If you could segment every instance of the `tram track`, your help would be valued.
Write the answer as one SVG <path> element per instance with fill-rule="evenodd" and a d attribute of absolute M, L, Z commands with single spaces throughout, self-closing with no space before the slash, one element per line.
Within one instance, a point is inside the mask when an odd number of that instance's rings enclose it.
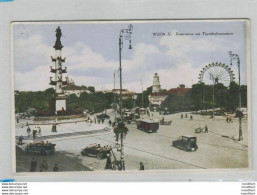
<path fill-rule="evenodd" d="M 202 169 L 207 169 L 204 167 L 200 166 L 186 162 L 179 160 L 171 158 L 164 156 L 154 153 L 144 150 L 140 149 L 127 145 L 125 147 L 141 152 L 153 155 L 154 156 L 155 156 L 166 159 L 167 160 L 173 161 L 174 162 L 183 163 L 183 164 L 195 167 Z M 96 136 L 91 136 L 93 137 L 100 140 L 107 141 L 111 143 L 115 144 L 117 143 L 103 138 L 100 138 Z"/>
<path fill-rule="evenodd" d="M 85 131 L 69 133 L 60 134 L 52 135 L 41 136 L 36 138 L 37 139 L 33 139 L 33 136 L 26 136 L 25 135 L 24 140 L 33 140 L 37 141 L 48 140 L 59 138 L 71 137 L 85 135 L 90 135 L 98 133 L 102 133 L 111 132 L 111 129 L 107 128 L 102 129 L 98 130 Z M 20 139 L 19 138 L 19 136 L 16 136 L 16 140 Z"/>

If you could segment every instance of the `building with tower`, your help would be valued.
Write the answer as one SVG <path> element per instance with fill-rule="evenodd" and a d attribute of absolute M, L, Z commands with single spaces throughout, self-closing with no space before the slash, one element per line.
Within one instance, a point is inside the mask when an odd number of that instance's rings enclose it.
<path fill-rule="evenodd" d="M 53 77 L 50 77 L 50 85 L 54 85 L 55 87 L 56 96 L 55 99 L 55 113 L 57 113 L 59 111 L 65 111 L 67 110 L 66 105 L 66 101 L 67 97 L 64 93 L 63 90 L 63 86 L 67 85 L 67 81 L 63 81 L 63 74 L 68 72 L 66 66 L 63 70 L 62 65 L 62 63 L 64 63 L 66 58 L 62 58 L 62 51 L 63 45 L 62 47 L 61 39 L 62 33 L 60 28 L 58 25 L 58 27 L 56 30 L 56 41 L 54 46 L 52 47 L 55 48 L 55 58 L 51 56 L 52 60 L 55 64 L 54 69 L 51 65 L 50 68 L 51 68 L 50 72 L 55 74 L 55 78 L 56 79 L 52 80 Z"/>
<path fill-rule="evenodd" d="M 160 92 L 161 88 L 159 77 L 157 73 L 155 73 L 153 79 L 153 84 L 152 93 L 156 93 Z"/>
<path fill-rule="evenodd" d="M 157 73 L 155 73 L 153 79 L 152 93 L 148 96 L 149 104 L 150 107 L 160 107 L 161 105 L 167 97 L 168 95 L 164 92 L 161 91 L 161 88 L 160 81 L 159 77 Z"/>

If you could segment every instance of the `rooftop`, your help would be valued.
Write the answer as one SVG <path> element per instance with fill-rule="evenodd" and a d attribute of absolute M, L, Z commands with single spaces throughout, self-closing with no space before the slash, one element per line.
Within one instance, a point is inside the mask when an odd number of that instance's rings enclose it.
<path fill-rule="evenodd" d="M 184 95 L 190 91 L 191 91 L 191 88 L 173 88 L 169 90 L 165 93 L 169 94 L 180 95 Z"/>
<path fill-rule="evenodd" d="M 87 90 L 89 89 L 85 86 L 79 86 L 73 85 L 69 85 L 64 87 L 61 89 L 66 90 Z"/>

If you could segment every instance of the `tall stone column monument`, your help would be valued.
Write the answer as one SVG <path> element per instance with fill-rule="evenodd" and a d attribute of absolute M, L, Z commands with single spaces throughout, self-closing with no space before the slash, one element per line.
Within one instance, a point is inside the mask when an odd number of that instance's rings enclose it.
<path fill-rule="evenodd" d="M 67 98 L 63 92 L 63 91 L 62 87 L 66 85 L 67 85 L 67 81 L 62 80 L 63 76 L 63 73 L 67 73 L 67 69 L 66 66 L 63 70 L 62 65 L 62 63 L 64 63 L 66 58 L 62 58 L 62 51 L 63 45 L 62 47 L 61 39 L 62 33 L 60 28 L 58 25 L 58 28 L 56 30 L 56 41 L 54 46 L 52 47 L 55 48 L 55 57 L 54 59 L 51 55 L 52 61 L 52 62 L 56 62 L 55 63 L 54 69 L 52 66 L 50 66 L 51 70 L 50 72 L 55 74 L 55 80 L 52 80 L 53 77 L 50 77 L 50 85 L 54 85 L 55 87 L 56 96 L 55 99 L 55 113 L 57 113 L 59 111 L 66 111 L 67 109 L 66 104 L 66 100 Z"/>

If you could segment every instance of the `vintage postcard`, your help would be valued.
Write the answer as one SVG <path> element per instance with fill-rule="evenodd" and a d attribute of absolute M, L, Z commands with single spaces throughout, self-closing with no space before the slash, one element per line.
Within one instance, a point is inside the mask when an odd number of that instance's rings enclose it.
<path fill-rule="evenodd" d="M 11 25 L 12 35 L 14 88 L 13 89 L 13 133 L 13 165 L 15 173 L 47 172 L 134 171 L 145 172 L 150 171 L 199 170 L 246 170 L 251 168 L 251 126 L 250 85 L 249 42 L 250 34 L 249 20 L 167 20 L 56 22 L 16 22 Z"/>

